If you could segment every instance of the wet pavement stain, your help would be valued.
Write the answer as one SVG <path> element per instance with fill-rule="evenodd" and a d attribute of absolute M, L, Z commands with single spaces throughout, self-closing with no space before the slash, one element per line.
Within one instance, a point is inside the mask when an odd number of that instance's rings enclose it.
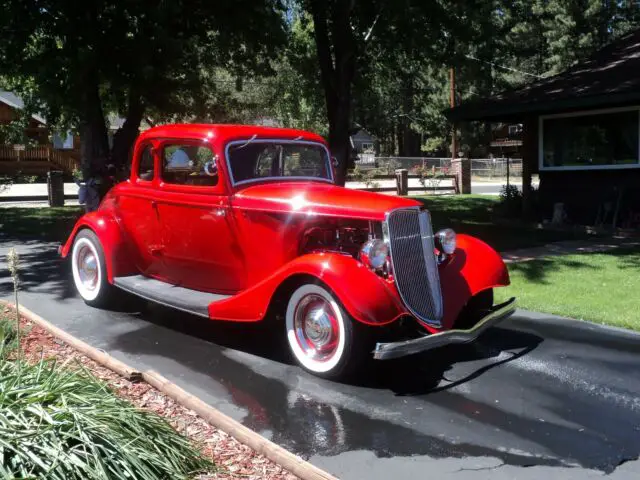
<path fill-rule="evenodd" d="M 349 385 L 318 380 L 289 364 L 284 345 L 276 337 L 257 326 L 221 325 L 183 316 L 159 307 L 152 307 L 153 314 L 146 314 L 141 318 L 204 340 L 215 342 L 223 348 L 212 347 L 206 372 L 225 388 L 234 404 L 247 412 L 242 421 L 248 427 L 261 432 L 269 432 L 272 440 L 306 459 L 313 455 L 329 456 L 356 450 L 370 450 L 380 457 L 424 455 L 435 458 L 482 456 L 496 457 L 508 465 L 524 465 L 578 466 L 610 472 L 623 461 L 637 457 L 640 450 L 640 432 L 631 425 L 640 425 L 640 414 L 622 405 L 603 401 L 602 396 L 582 392 L 572 387 L 576 382 L 556 382 L 554 375 L 523 374 L 527 369 L 515 368 L 520 383 L 538 396 L 527 399 L 534 404 L 537 400 L 551 401 L 541 410 L 544 414 L 515 413 L 504 407 L 513 408 L 513 398 L 491 403 L 479 401 L 457 391 L 462 386 L 473 384 L 472 389 L 483 390 L 483 375 L 516 362 L 526 362 L 527 355 L 533 355 L 544 342 L 538 335 L 506 329 L 495 329 L 483 337 L 479 345 L 443 349 L 419 356 L 392 362 L 371 362 L 369 373 Z M 282 375 L 261 375 L 259 368 L 236 360 L 227 349 L 240 350 L 278 362 L 274 370 L 282 369 Z M 476 430 L 486 437 L 484 444 L 469 443 L 464 433 Z M 325 391 L 321 398 L 300 387 L 300 379 Z M 140 348 L 140 342 L 133 338 L 125 341 L 121 337 L 113 346 L 121 349 L 124 343 Z M 194 365 L 188 351 L 182 359 L 175 350 L 169 354 L 177 361 Z M 381 419 L 365 412 L 383 408 L 389 418 Z M 468 362 L 474 365 L 458 375 L 457 366 Z M 450 424 L 457 424 L 460 434 L 452 438 Z M 513 438 L 522 439 L 522 445 L 513 444 Z M 531 444 L 537 445 L 534 452 L 526 448 Z M 148 334 L 135 332 L 137 338 Z M 495 379 L 486 387 L 492 389 Z M 352 409 L 357 402 L 361 408 Z M 542 416 L 554 417 L 547 421 Z"/>

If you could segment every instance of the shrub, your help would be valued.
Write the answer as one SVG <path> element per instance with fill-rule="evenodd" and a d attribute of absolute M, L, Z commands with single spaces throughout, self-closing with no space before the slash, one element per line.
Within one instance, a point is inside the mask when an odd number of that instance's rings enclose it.
<path fill-rule="evenodd" d="M 501 188 L 500 195 L 500 202 L 495 206 L 495 211 L 499 216 L 507 218 L 513 218 L 521 216 L 522 210 L 522 193 L 515 185 L 505 185 Z"/>
<path fill-rule="evenodd" d="M 360 182 L 364 183 L 366 188 L 379 188 L 379 183 L 374 180 L 375 176 L 379 173 L 377 169 L 362 169 L 360 166 L 356 165 L 354 169 L 350 173 L 350 177 L 352 181 Z"/>
<path fill-rule="evenodd" d="M 186 478 L 200 472 L 212 469 L 213 465 L 202 457 L 192 445 L 159 416 L 138 409 L 115 395 L 102 383 L 84 371 L 76 372 L 59 368 L 53 361 L 42 361 L 35 365 L 0 360 L 0 466 L 0 478 L 41 478 L 65 480 L 120 478 L 118 479 L 163 479 Z"/>

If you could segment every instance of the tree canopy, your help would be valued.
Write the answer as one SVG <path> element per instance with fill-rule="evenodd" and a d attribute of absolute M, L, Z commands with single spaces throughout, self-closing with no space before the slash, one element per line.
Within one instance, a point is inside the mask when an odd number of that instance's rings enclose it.
<path fill-rule="evenodd" d="M 83 136 L 83 162 L 88 174 L 92 164 L 103 162 L 110 155 L 117 164 L 124 161 L 145 114 L 152 112 L 159 118 L 196 113 L 207 91 L 203 88 L 210 71 L 219 66 L 238 78 L 251 73 L 269 73 L 269 61 L 286 40 L 283 5 L 277 0 L 245 0 L 223 3 L 200 0 L 165 1 L 152 3 L 141 0 L 122 2 L 95 0 L 76 2 L 65 0 L 1 0 L 0 5 L 0 68 L 14 90 L 37 100 L 39 109 L 51 123 L 76 126 Z M 118 113 L 126 119 L 116 134 L 112 150 L 108 146 L 106 118 L 108 112 Z"/>

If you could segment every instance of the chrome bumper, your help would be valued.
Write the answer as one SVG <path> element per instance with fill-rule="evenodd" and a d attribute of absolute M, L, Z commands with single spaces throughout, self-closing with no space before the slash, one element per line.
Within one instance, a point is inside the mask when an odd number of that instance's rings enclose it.
<path fill-rule="evenodd" d="M 504 320 L 513 314 L 516 308 L 516 298 L 511 298 L 510 300 L 500 305 L 495 306 L 490 313 L 480 320 L 476 325 L 469 329 L 464 330 L 460 329 L 454 329 L 414 339 L 404 341 L 385 343 L 377 343 L 373 353 L 373 357 L 380 360 L 396 358 L 413 354 L 450 344 L 459 343 L 468 343 L 478 338 L 483 332 Z"/>

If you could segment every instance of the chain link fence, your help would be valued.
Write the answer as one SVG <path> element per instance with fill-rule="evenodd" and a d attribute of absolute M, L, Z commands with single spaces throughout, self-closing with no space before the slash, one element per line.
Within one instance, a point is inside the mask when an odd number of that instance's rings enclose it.
<path fill-rule="evenodd" d="M 380 175 L 393 175 L 396 169 L 406 169 L 410 172 L 418 168 L 427 169 L 434 168 L 444 174 L 451 166 L 451 158 L 429 157 L 376 157 L 372 155 L 363 155 L 355 163 L 360 170 L 376 169 Z M 472 178 L 481 181 L 506 181 L 507 175 L 512 179 L 518 179 L 522 177 L 522 159 L 502 158 L 489 158 L 487 159 L 470 159 Z"/>

